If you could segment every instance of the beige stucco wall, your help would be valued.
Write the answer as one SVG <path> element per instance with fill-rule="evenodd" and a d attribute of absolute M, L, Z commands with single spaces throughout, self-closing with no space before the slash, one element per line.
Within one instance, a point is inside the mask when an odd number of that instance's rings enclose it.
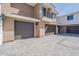
<path fill-rule="evenodd" d="M 41 8 L 40 4 L 36 4 L 34 8 L 34 17 L 40 19 L 40 14 Z"/>
<path fill-rule="evenodd" d="M 1 6 L 1 12 L 4 13 L 18 13 L 19 11 L 19 10 L 11 7 L 10 4 L 11 3 L 2 3 Z"/>
<path fill-rule="evenodd" d="M 3 35 L 3 41 L 5 42 L 6 41 L 10 41 L 14 40 L 14 20 L 12 18 L 6 17 L 4 21 L 3 33 L 4 37 Z"/>
<path fill-rule="evenodd" d="M 12 7 L 19 10 L 19 12 L 17 14 L 29 17 L 34 17 L 34 8 L 24 3 L 11 3 L 11 7 Z"/>
<path fill-rule="evenodd" d="M 2 7 L 2 13 L 11 13 L 20 15 L 30 17 L 34 17 L 34 8 L 24 3 L 3 3 L 1 9 Z"/>
<path fill-rule="evenodd" d="M 39 22 L 37 28 L 37 33 L 38 37 L 46 36 L 45 35 L 45 23 L 43 22 Z"/>
<path fill-rule="evenodd" d="M 61 16 L 57 18 L 57 23 L 60 25 L 70 25 L 79 24 L 79 12 L 75 12 L 77 13 L 66 14 L 68 15 Z M 68 16 L 70 15 L 73 15 L 74 19 L 73 17 L 73 20 L 69 20 L 68 22 L 67 17 Z"/>

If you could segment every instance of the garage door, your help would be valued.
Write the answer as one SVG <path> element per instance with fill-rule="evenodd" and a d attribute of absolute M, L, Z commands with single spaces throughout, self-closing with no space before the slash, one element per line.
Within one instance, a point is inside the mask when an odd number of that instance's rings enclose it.
<path fill-rule="evenodd" d="M 73 26 L 71 27 L 67 27 L 67 33 L 79 34 L 79 26 Z"/>
<path fill-rule="evenodd" d="M 56 27 L 55 25 L 50 25 L 46 24 L 45 27 L 45 31 L 46 29 L 45 33 L 54 33 L 55 35 L 55 28 L 56 30 L 55 26 Z"/>
<path fill-rule="evenodd" d="M 23 22 L 15 21 L 15 39 L 26 39 L 27 38 L 34 37 L 34 24 L 33 23 Z"/>

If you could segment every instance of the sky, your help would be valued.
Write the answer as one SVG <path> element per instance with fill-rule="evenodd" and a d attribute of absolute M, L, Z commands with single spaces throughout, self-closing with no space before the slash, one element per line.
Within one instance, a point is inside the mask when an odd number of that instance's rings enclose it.
<path fill-rule="evenodd" d="M 79 11 L 79 3 L 54 3 L 54 7 L 55 6 L 57 11 L 59 12 L 59 15 L 63 15 L 69 13 Z"/>

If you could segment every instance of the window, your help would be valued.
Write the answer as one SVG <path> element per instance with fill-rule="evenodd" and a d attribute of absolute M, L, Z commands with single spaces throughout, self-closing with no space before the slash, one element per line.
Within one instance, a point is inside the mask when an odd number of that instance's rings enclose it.
<path fill-rule="evenodd" d="M 73 20 L 73 15 L 69 15 L 71 16 L 67 16 L 67 20 Z"/>
<path fill-rule="evenodd" d="M 56 14 L 52 12 L 51 17 L 52 18 L 56 18 Z"/>
<path fill-rule="evenodd" d="M 51 14 L 51 18 L 53 18 L 53 13 L 54 15 L 53 11 Z"/>
<path fill-rule="evenodd" d="M 53 18 L 56 18 L 56 14 L 55 15 L 54 13 Z"/>
<path fill-rule="evenodd" d="M 43 7 L 43 16 L 46 16 L 46 8 Z"/>
<path fill-rule="evenodd" d="M 50 12 L 47 12 L 47 17 L 50 18 Z"/>

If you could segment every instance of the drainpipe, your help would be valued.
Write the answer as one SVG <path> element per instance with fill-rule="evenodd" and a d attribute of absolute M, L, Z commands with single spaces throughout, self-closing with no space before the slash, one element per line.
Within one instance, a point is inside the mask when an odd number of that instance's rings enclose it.
<path fill-rule="evenodd" d="M 2 44 L 3 40 L 3 14 L 1 14 L 0 17 L 0 46 Z"/>

